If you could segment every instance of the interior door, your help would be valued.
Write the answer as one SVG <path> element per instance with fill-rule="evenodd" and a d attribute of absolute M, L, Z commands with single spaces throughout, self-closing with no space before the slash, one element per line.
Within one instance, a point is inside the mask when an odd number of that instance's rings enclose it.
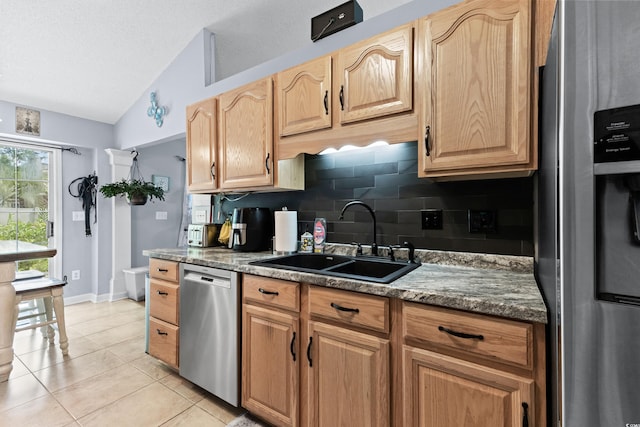
<path fill-rule="evenodd" d="M 37 270 L 51 277 L 60 277 L 61 267 L 60 240 L 61 232 L 55 220 L 60 214 L 61 180 L 59 167 L 60 161 L 60 149 L 45 147 L 3 140 L 0 140 L 0 244 L 11 246 L 34 244 L 56 249 L 59 253 L 53 258 L 22 261 L 18 262 L 18 271 Z"/>

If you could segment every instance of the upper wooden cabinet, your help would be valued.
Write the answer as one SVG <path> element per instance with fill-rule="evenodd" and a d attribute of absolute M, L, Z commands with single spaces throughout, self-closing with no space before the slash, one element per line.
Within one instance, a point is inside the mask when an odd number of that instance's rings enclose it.
<path fill-rule="evenodd" d="M 335 88 L 339 105 L 340 123 L 349 123 L 412 110 L 413 106 L 413 25 L 406 25 L 392 31 L 350 46 L 339 51 L 337 57 L 337 66 L 338 74 Z"/>
<path fill-rule="evenodd" d="M 217 147 L 216 140 L 216 98 L 209 98 L 187 107 L 186 130 L 187 179 L 188 188 L 190 192 L 207 192 L 214 191 L 217 187 L 216 152 Z"/>
<path fill-rule="evenodd" d="M 332 60 L 331 56 L 325 56 L 277 74 L 277 85 L 279 93 L 279 101 L 277 107 L 279 111 L 279 136 L 287 136 L 332 127 L 331 106 L 332 96 L 331 92 Z"/>
<path fill-rule="evenodd" d="M 274 165 L 273 144 L 273 89 L 272 78 L 269 77 L 219 95 L 219 145 L 220 179 L 219 188 L 224 189 L 232 189 L 272 185 Z"/>
<path fill-rule="evenodd" d="M 474 0 L 458 4 L 420 20 L 418 38 L 420 62 L 417 89 L 422 94 L 423 110 L 420 119 L 419 132 L 424 137 L 419 144 L 419 176 L 434 177 L 464 175 L 489 176 L 495 173 L 530 174 L 536 167 L 537 159 L 531 130 L 532 110 L 532 49 L 530 1 Z"/>
<path fill-rule="evenodd" d="M 414 63 L 413 24 L 407 24 L 322 57 L 278 73 L 275 99 L 278 130 L 276 134 L 278 155 L 282 159 L 290 158 L 302 153 L 317 153 L 328 147 L 338 147 L 346 143 L 363 146 L 381 139 L 391 143 L 416 140 L 417 116 L 414 108 L 413 89 L 415 64 Z"/>

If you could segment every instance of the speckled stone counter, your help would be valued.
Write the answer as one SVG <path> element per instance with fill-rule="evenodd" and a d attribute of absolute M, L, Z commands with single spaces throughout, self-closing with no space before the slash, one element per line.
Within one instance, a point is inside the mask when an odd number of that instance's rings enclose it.
<path fill-rule="evenodd" d="M 249 253 L 235 252 L 225 248 L 175 248 L 146 250 L 142 252 L 145 256 L 230 270 L 286 280 L 398 298 L 404 300 L 430 304 L 520 320 L 547 323 L 547 310 L 533 274 L 533 258 L 421 250 L 416 250 L 416 257 L 423 261 L 420 267 L 389 284 L 381 284 L 252 265 L 248 262 L 275 256 L 269 252 Z M 347 245 L 331 245 L 326 252 L 351 255 L 354 247 Z M 405 250 L 399 250 L 395 252 L 398 258 L 406 257 Z"/>

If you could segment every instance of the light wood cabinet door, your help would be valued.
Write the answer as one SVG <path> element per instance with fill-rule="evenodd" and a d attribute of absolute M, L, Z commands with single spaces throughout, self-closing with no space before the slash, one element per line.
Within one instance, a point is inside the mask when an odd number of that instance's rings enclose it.
<path fill-rule="evenodd" d="M 419 76 L 417 89 L 422 95 L 424 113 L 418 131 L 425 138 L 419 142 L 419 172 L 421 176 L 440 176 L 497 171 L 529 170 L 534 168 L 531 145 L 532 55 L 530 2 L 526 0 L 513 1 L 485 0 L 472 0 L 432 14 L 419 22 Z"/>
<path fill-rule="evenodd" d="M 256 306 L 243 304 L 242 390 L 242 406 L 262 418 L 277 426 L 298 426 L 299 377 L 298 366 L 299 358 L 298 317 L 290 314 Z"/>
<path fill-rule="evenodd" d="M 158 319 L 177 325 L 179 324 L 179 284 L 153 278 L 150 281 L 150 292 L 149 299 L 150 315 Z"/>
<path fill-rule="evenodd" d="M 390 426 L 390 345 L 388 340 L 311 320 L 308 327 L 310 341 L 307 345 L 308 358 L 305 363 L 309 371 L 308 404 L 310 425 L 327 427 L 340 426 L 358 427 Z"/>
<path fill-rule="evenodd" d="M 332 56 L 324 56 L 284 71 L 277 74 L 277 100 L 279 131 L 279 136 L 288 136 L 321 129 L 330 128 L 332 124 L 331 104 L 332 98 L 331 90 Z"/>
<path fill-rule="evenodd" d="M 336 101 L 334 102 L 339 113 L 341 124 L 375 118 L 413 110 L 413 25 L 409 24 L 399 28 L 340 50 L 338 54 L 335 93 Z"/>
<path fill-rule="evenodd" d="M 219 150 L 220 174 L 219 189 L 231 189 L 273 185 L 274 158 L 273 153 L 273 79 L 269 77 L 219 95 Z"/>
<path fill-rule="evenodd" d="M 175 368 L 179 367 L 179 327 L 173 324 L 151 317 L 149 319 L 149 354 L 154 357 L 167 363 Z"/>
<path fill-rule="evenodd" d="M 534 412 L 534 380 L 521 377 L 516 375 L 429 351 L 403 346 L 404 426 L 438 427 L 463 426 L 486 427 L 519 427 L 524 425 L 535 426 Z"/>
<path fill-rule="evenodd" d="M 187 184 L 190 192 L 202 192 L 211 191 L 217 189 L 216 174 L 216 98 L 210 98 L 200 102 L 187 106 L 186 130 Z"/>

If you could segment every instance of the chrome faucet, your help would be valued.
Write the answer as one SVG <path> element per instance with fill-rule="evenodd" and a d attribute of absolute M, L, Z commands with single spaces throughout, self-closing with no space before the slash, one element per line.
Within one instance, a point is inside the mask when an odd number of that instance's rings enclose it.
<path fill-rule="evenodd" d="M 363 202 L 358 200 L 353 201 L 349 202 L 343 207 L 339 217 L 339 221 L 343 219 L 344 212 L 350 207 L 354 205 L 361 205 L 367 209 L 371 215 L 373 222 L 373 242 L 371 246 L 371 251 L 372 255 L 378 255 L 378 248 L 376 238 L 376 230 L 377 226 L 375 213 L 367 204 Z"/>

